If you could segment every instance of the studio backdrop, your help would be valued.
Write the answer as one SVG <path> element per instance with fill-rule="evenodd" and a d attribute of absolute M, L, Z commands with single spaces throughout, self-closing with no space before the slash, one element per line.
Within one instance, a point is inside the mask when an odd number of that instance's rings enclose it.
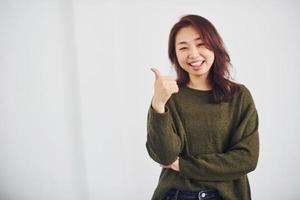
<path fill-rule="evenodd" d="M 299 1 L 287 0 L 243 1 L 209 1 L 189 0 L 141 1 L 43 0 L 16 1 L 0 0 L 0 200 L 95 200 L 126 199 L 131 200 L 150 199 L 157 184 L 161 167 L 150 158 L 145 148 L 147 113 L 154 90 L 154 76 L 149 68 L 156 67 L 164 75 L 176 76 L 167 56 L 168 35 L 171 27 L 185 14 L 197 14 L 209 19 L 216 27 L 222 37 L 231 58 L 233 76 L 236 81 L 246 85 L 252 93 L 259 115 L 260 152 L 258 166 L 249 176 L 253 200 L 276 199 L 295 200 L 299 199 L 300 139 L 299 133 L 300 105 L 300 55 L 300 25 Z"/>

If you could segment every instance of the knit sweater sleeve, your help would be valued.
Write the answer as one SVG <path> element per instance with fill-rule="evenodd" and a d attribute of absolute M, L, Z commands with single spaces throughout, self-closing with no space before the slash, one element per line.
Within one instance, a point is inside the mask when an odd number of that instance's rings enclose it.
<path fill-rule="evenodd" d="M 177 158 L 180 152 L 181 152 L 182 146 L 180 138 L 175 130 L 173 121 L 168 103 L 167 103 L 165 107 L 165 113 L 158 113 L 150 106 L 148 113 L 147 122 L 147 136 L 146 147 L 149 154 L 152 159 L 158 163 L 166 165 L 173 163 Z"/>
<path fill-rule="evenodd" d="M 258 121 L 258 115 L 252 98 L 250 93 L 247 88 L 244 92 L 244 98 L 242 108 L 242 113 L 240 122 L 234 133 L 233 132 L 232 144 L 224 153 L 214 153 L 194 155 L 179 158 L 179 162 L 180 174 L 181 176 L 202 181 L 228 181 L 240 178 L 255 169 L 257 165 L 259 153 Z"/>

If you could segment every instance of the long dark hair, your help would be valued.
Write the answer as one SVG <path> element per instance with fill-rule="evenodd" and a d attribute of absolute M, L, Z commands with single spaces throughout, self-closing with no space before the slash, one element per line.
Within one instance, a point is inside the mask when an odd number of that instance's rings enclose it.
<path fill-rule="evenodd" d="M 169 35 L 169 41 L 168 50 L 169 58 L 172 64 L 175 68 L 177 75 L 177 84 L 180 86 L 186 85 L 189 81 L 189 77 L 187 72 L 181 68 L 177 59 L 175 48 L 175 39 L 177 34 L 179 30 L 185 27 L 190 26 L 194 27 L 200 35 L 203 42 L 206 47 L 214 52 L 215 58 L 211 68 L 208 76 L 209 80 L 212 85 L 213 89 L 212 101 L 216 103 L 225 102 L 231 99 L 239 89 L 238 84 L 230 80 L 231 78 L 229 70 L 229 66 L 231 66 L 229 54 L 227 52 L 224 46 L 223 41 L 221 37 L 212 23 L 205 18 L 197 15 L 186 15 L 181 18 L 172 28 Z"/>

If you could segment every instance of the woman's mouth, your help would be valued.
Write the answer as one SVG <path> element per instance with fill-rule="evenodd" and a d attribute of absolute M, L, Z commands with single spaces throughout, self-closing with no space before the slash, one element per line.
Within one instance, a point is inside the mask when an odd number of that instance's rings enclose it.
<path fill-rule="evenodd" d="M 191 68 L 195 70 L 199 70 L 202 66 L 205 61 L 206 60 L 199 60 L 197 61 L 188 63 Z"/>

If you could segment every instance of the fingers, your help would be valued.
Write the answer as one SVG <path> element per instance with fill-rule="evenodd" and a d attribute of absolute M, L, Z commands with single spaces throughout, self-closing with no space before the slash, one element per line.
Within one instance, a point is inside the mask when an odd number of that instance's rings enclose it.
<path fill-rule="evenodd" d="M 168 90 L 172 92 L 170 93 L 174 93 L 179 91 L 179 88 L 176 82 L 177 81 L 172 81 L 170 82 L 166 82 L 163 84 L 165 89 L 166 90 Z"/>
<path fill-rule="evenodd" d="M 165 81 L 164 84 L 165 86 L 170 87 L 174 87 L 178 86 L 176 81 Z"/>
<path fill-rule="evenodd" d="M 164 165 L 160 164 L 160 167 L 165 168 L 171 168 L 171 166 L 169 165 Z"/>
<path fill-rule="evenodd" d="M 168 85 L 167 90 L 171 93 L 169 94 L 177 93 L 179 90 L 178 86 L 173 84 L 169 86 Z"/>
<path fill-rule="evenodd" d="M 179 90 L 178 86 L 173 87 L 170 89 L 172 89 L 172 93 L 178 93 L 179 91 Z"/>

